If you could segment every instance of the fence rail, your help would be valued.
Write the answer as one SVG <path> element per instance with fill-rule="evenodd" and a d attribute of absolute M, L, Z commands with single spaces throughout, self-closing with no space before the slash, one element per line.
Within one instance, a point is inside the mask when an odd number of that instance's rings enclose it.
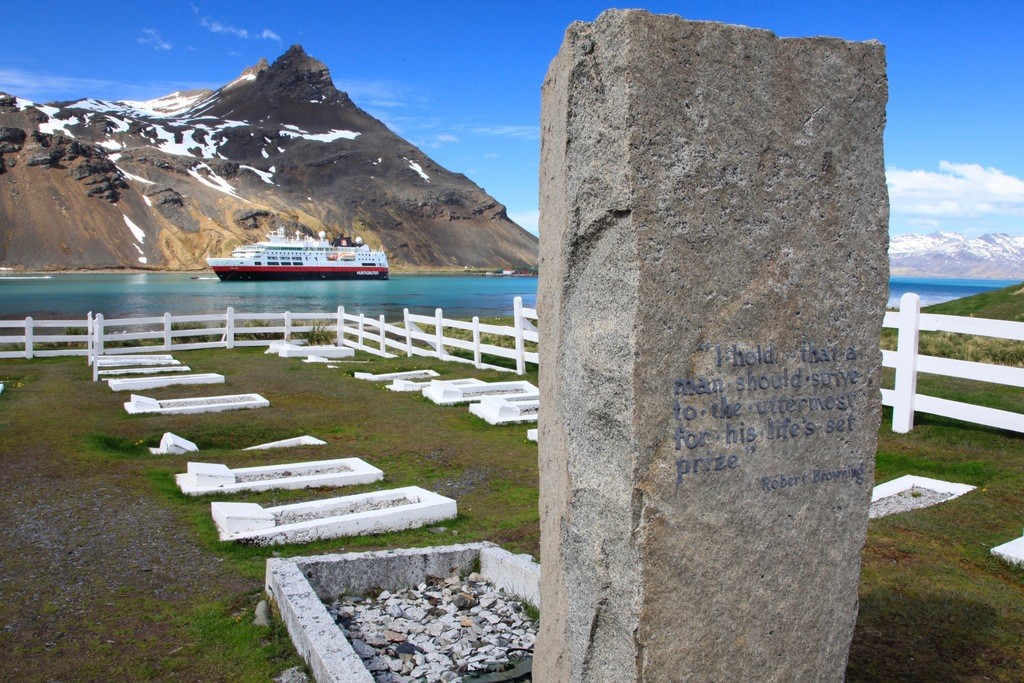
<path fill-rule="evenodd" d="M 909 292 L 901 298 L 899 312 L 886 312 L 883 327 L 898 329 L 897 351 L 883 351 L 883 366 L 895 369 L 894 389 L 882 389 L 882 403 L 893 408 L 892 430 L 899 433 L 909 432 L 913 428 L 915 412 L 922 412 L 1018 432 L 1024 432 L 1024 414 L 924 395 L 917 393 L 917 379 L 919 372 L 1024 388 L 1024 369 L 991 364 L 928 356 L 919 354 L 919 332 L 936 331 L 992 337 L 1024 342 L 1024 323 L 934 314 L 921 314 L 920 309 L 920 296 Z"/>
<path fill-rule="evenodd" d="M 230 307 L 224 313 L 176 316 L 169 313 L 155 317 L 127 318 L 105 318 L 102 313 L 75 320 L 34 320 L 0 321 L 0 358 L 28 358 L 72 355 L 89 357 L 159 351 L 167 352 L 211 348 L 228 348 L 269 345 L 272 341 L 296 339 L 319 328 L 334 334 L 336 344 L 387 357 L 399 355 L 436 357 L 444 360 L 469 363 L 478 368 L 505 370 L 510 368 L 485 363 L 487 356 L 514 360 L 517 374 L 525 374 L 527 363 L 537 364 L 537 311 L 523 306 L 521 297 L 515 297 L 513 325 L 482 324 L 477 316 L 470 321 L 447 319 L 439 307 L 433 316 L 412 314 L 405 308 L 401 322 L 388 323 L 383 315 L 376 317 L 347 313 L 343 306 L 332 312 L 239 313 Z"/>
<path fill-rule="evenodd" d="M 512 326 L 482 323 L 477 316 L 468 321 L 445 318 L 440 308 L 431 316 L 411 313 L 405 308 L 401 322 L 388 322 L 383 315 L 376 317 L 347 313 L 343 306 L 331 312 L 236 313 L 232 307 L 220 314 L 108 319 L 96 314 L 80 320 L 0 320 L 0 358 L 27 358 L 70 355 L 90 357 L 141 352 L 267 346 L 274 340 L 289 340 L 319 328 L 333 332 L 336 344 L 384 357 L 419 356 L 471 364 L 478 368 L 509 369 L 484 362 L 486 357 L 515 360 L 515 373 L 525 374 L 527 364 L 538 365 L 537 310 L 523 306 L 521 297 L 515 297 Z M 1024 388 L 1024 369 L 928 356 L 919 354 L 920 331 L 942 331 L 1024 341 L 1024 323 L 921 313 L 918 294 L 905 294 L 898 312 L 886 312 L 883 327 L 898 329 L 897 351 L 883 350 L 883 366 L 896 369 L 894 389 L 881 389 L 883 404 L 893 408 L 893 431 L 904 433 L 913 429 L 914 412 L 923 412 L 1024 433 L 1024 414 L 917 394 L 917 375 L 925 373 Z"/>

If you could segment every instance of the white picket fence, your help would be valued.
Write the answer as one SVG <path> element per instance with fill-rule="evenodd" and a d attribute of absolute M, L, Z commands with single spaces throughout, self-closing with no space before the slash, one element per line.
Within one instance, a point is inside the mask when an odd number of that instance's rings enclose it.
<path fill-rule="evenodd" d="M 247 346 L 268 346 L 274 339 L 251 339 L 252 335 L 270 335 L 279 340 L 295 339 L 319 326 L 333 333 L 337 344 L 385 357 L 400 355 L 434 357 L 448 361 L 471 363 L 478 368 L 509 369 L 484 363 L 485 355 L 515 360 L 517 374 L 525 374 L 527 363 L 538 364 L 537 352 L 527 350 L 527 343 L 538 343 L 537 310 L 523 306 L 521 296 L 514 299 L 513 326 L 481 323 L 478 316 L 467 322 L 445 318 L 442 309 L 436 309 L 434 316 L 415 315 L 404 309 L 402 324 L 388 323 L 383 315 L 371 317 L 346 313 L 343 306 L 331 313 L 237 313 L 231 307 L 223 314 L 177 316 L 167 313 L 159 317 L 107 319 L 101 314 L 81 320 L 36 320 L 0 321 L 0 347 L 17 346 L 16 350 L 0 350 L 0 358 L 28 358 L 71 355 L 88 356 L 90 360 L 96 356 L 161 351 L 167 352 L 209 348 L 233 348 Z M 481 338 L 487 334 L 510 338 L 511 346 L 484 343 Z M 451 336 L 452 330 L 462 330 L 469 339 Z M 471 358 L 455 355 L 454 350 L 464 350 Z M 14 329 L 15 333 L 4 335 L 4 329 Z M 80 328 L 69 335 L 67 328 Z"/>
<path fill-rule="evenodd" d="M 883 351 L 883 366 L 896 369 L 894 389 L 882 389 L 882 403 L 893 408 L 893 431 L 904 434 L 913 428 L 915 412 L 927 413 L 1017 432 L 1024 432 L 1024 414 L 917 394 L 917 373 L 926 373 L 1024 388 L 1024 368 L 949 359 L 919 354 L 919 332 L 924 331 L 938 331 L 1024 341 L 1024 323 L 957 316 L 920 313 L 920 296 L 909 292 L 901 298 L 899 312 L 886 312 L 883 326 L 898 329 L 897 351 Z"/>
<path fill-rule="evenodd" d="M 470 322 L 444 318 L 442 308 L 432 316 L 412 314 L 406 309 L 401 323 L 388 323 L 383 315 L 376 317 L 348 314 L 342 306 L 332 313 L 236 313 L 231 307 L 223 314 L 112 319 L 90 315 L 84 320 L 0 320 L 0 358 L 26 358 L 71 355 L 90 356 L 162 351 L 270 345 L 271 340 L 245 339 L 248 335 L 262 334 L 285 340 L 296 338 L 319 325 L 335 333 L 337 344 L 385 357 L 400 355 L 433 357 L 449 361 L 470 363 L 479 368 L 509 369 L 484 363 L 484 356 L 514 359 L 517 374 L 525 373 L 527 363 L 538 364 L 538 352 L 527 350 L 527 344 L 538 344 L 537 310 L 523 307 L 521 297 L 515 297 L 512 326 L 484 324 L 475 316 Z M 912 429 L 915 412 L 929 413 L 1024 433 L 1023 414 L 917 394 L 917 375 L 921 372 L 1024 388 L 1024 369 L 919 355 L 918 348 L 919 331 L 943 331 L 1024 341 L 1024 323 L 920 313 L 920 297 L 907 293 L 901 300 L 900 311 L 886 313 L 883 326 L 899 330 L 897 351 L 883 351 L 883 366 L 896 369 L 894 389 L 881 389 L 883 404 L 893 407 L 893 430 L 904 434 Z M 512 339 L 511 346 L 482 343 L 485 333 Z M 451 330 L 460 330 L 467 339 L 450 336 Z M 81 328 L 70 335 L 66 328 Z M 4 329 L 15 330 L 4 337 Z M 11 346 L 20 347 L 14 350 L 1 350 Z"/>

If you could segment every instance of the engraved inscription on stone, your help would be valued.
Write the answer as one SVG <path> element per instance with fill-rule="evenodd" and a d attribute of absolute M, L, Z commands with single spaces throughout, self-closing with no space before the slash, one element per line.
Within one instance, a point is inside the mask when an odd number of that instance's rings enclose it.
<path fill-rule="evenodd" d="M 864 373 L 859 369 L 857 348 L 850 346 L 818 344 L 807 340 L 797 350 L 780 350 L 776 344 L 702 344 L 698 351 L 706 354 L 707 375 L 675 378 L 673 408 L 676 488 L 688 481 L 740 469 L 755 473 L 756 485 L 765 492 L 837 481 L 864 484 L 865 463 L 852 462 L 836 468 L 766 472 L 758 457 L 758 447 L 800 448 L 812 441 L 835 438 L 860 428 L 857 407 L 866 403 Z"/>

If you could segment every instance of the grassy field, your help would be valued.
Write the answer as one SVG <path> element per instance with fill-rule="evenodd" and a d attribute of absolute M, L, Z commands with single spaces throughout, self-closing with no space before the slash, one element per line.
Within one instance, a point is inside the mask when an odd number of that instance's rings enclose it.
<path fill-rule="evenodd" d="M 264 355 L 261 349 L 196 351 L 174 354 L 197 372 L 220 372 L 228 378 L 223 387 L 181 387 L 145 392 L 158 398 L 223 393 L 260 392 L 272 402 L 269 409 L 197 416 L 128 416 L 120 405 L 128 398 L 92 381 L 84 359 L 0 360 L 0 466 L 0 649 L 5 654 L 5 680 L 263 680 L 300 662 L 279 622 L 267 630 L 251 625 L 267 557 L 491 540 L 514 552 L 539 552 L 536 445 L 525 439 L 526 426 L 489 427 L 462 407 L 441 408 L 416 395 L 392 393 L 377 385 L 352 379 L 351 372 L 435 368 L 446 378 L 509 379 L 508 374 L 422 359 L 384 360 L 361 355 L 337 369 Z M 863 559 L 860 612 L 848 670 L 849 681 L 1019 681 L 1024 670 L 1024 572 L 992 558 L 989 548 L 1020 536 L 1024 527 L 1024 436 L 919 414 L 913 432 L 894 435 L 883 421 L 877 461 L 877 482 L 912 473 L 976 485 L 979 490 L 948 503 L 871 522 Z M 177 492 L 171 477 L 190 459 L 244 466 L 357 455 L 386 472 L 385 482 L 352 488 L 352 492 L 415 484 L 458 499 L 460 515 L 440 534 L 422 530 L 265 549 L 218 542 L 208 509 L 212 498 L 188 498 Z M 1024 412 L 1024 392 L 922 375 L 918 391 Z M 201 457 L 149 455 L 166 430 L 198 443 Z M 240 447 L 309 433 L 328 441 L 327 446 L 246 452 Z M 269 504 L 339 495 L 324 491 L 248 493 L 244 499 Z M 1006 309 L 1007 293 L 995 302 L 1011 319 L 1024 308 Z"/>

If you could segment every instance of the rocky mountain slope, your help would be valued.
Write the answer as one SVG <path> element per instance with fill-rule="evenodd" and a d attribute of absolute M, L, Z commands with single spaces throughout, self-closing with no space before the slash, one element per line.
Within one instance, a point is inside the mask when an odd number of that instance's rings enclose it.
<path fill-rule="evenodd" d="M 1014 237 L 1004 234 L 987 234 L 977 238 L 970 238 L 961 234 L 948 232 L 938 232 L 927 235 L 914 234 L 891 237 L 889 252 L 892 275 L 930 277 L 963 278 L 1024 279 L 1024 237 Z"/>
<path fill-rule="evenodd" d="M 0 93 L 0 266 L 31 269 L 132 267 L 191 269 L 205 267 L 204 257 L 227 255 L 232 247 L 260 239 L 277 225 L 309 233 L 360 235 L 366 243 L 386 249 L 393 267 L 523 267 L 537 264 L 537 239 L 508 219 L 504 207 L 463 175 L 449 172 L 353 103 L 334 86 L 327 68 L 295 45 L 271 65 L 263 60 L 217 91 L 178 92 L 149 102 L 112 102 L 90 99 L 41 105 Z"/>

